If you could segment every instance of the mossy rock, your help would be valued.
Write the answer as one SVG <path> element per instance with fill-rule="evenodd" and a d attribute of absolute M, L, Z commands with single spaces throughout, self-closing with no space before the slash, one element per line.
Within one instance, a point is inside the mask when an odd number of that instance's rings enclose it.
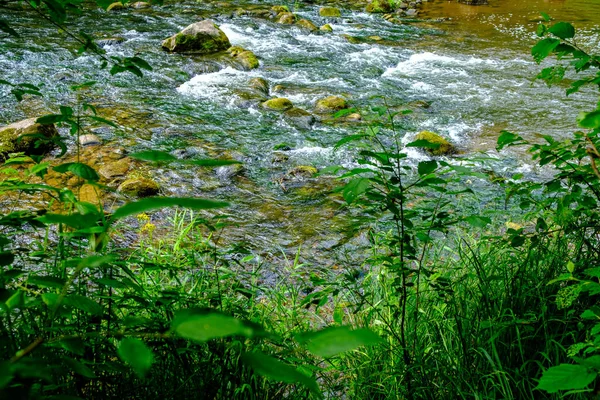
<path fill-rule="evenodd" d="M 280 111 L 284 111 L 293 108 L 293 104 L 292 103 L 289 99 L 285 98 L 275 98 L 267 100 L 263 104 L 262 102 L 263 107 L 271 110 Z"/>
<path fill-rule="evenodd" d="M 261 77 L 257 77 L 250 79 L 248 82 L 248 87 L 259 93 L 264 95 L 267 96 L 269 95 L 269 84 L 267 80 Z"/>
<path fill-rule="evenodd" d="M 30 118 L 0 128 L 0 160 L 4 154 L 19 152 L 23 152 L 28 155 L 42 155 L 49 151 L 56 146 L 50 141 L 44 142 L 40 141 L 40 138 L 35 138 L 30 135 L 41 135 L 46 138 L 50 139 L 58 136 L 58 132 L 53 124 L 44 125 L 36 123 L 36 118 Z"/>
<path fill-rule="evenodd" d="M 111 3 L 107 8 L 106 11 L 117 11 L 124 10 L 125 8 L 124 4 L 121 2 L 113 2 L 115 3 Z"/>
<path fill-rule="evenodd" d="M 293 24 L 296 20 L 296 18 L 294 14 L 289 12 L 283 12 L 279 14 L 278 14 L 276 18 L 276 22 L 280 24 L 289 24 L 287 25 Z"/>
<path fill-rule="evenodd" d="M 316 121 L 315 117 L 311 113 L 299 108 L 295 107 L 288 110 L 284 113 L 285 116 L 296 128 L 304 130 L 309 130 Z"/>
<path fill-rule="evenodd" d="M 150 3 L 146 2 L 139 1 L 131 4 L 130 7 L 134 9 L 144 9 L 151 8 L 152 6 Z"/>
<path fill-rule="evenodd" d="M 319 30 L 319 29 L 314 23 L 309 20 L 305 19 L 302 19 L 298 21 L 297 20 L 296 25 L 311 32 L 315 32 Z"/>
<path fill-rule="evenodd" d="M 341 17 L 341 12 L 339 8 L 333 7 L 321 7 L 319 10 L 319 14 L 321 17 L 330 18 L 334 18 Z"/>
<path fill-rule="evenodd" d="M 366 6 L 365 11 L 369 13 L 389 13 L 393 11 L 393 9 L 391 5 L 389 0 L 371 0 L 371 2 Z"/>
<path fill-rule="evenodd" d="M 249 70 L 253 69 L 258 68 L 259 62 L 257 58 L 253 52 L 245 49 L 240 46 L 233 46 L 228 49 L 228 53 L 235 58 L 235 61 L 239 63 L 244 70 Z"/>
<path fill-rule="evenodd" d="M 108 180 L 112 179 L 116 177 L 125 176 L 129 172 L 132 163 L 130 158 L 123 158 L 118 160 L 106 163 L 99 168 L 98 173 L 104 178 Z"/>
<path fill-rule="evenodd" d="M 272 6 L 270 10 L 274 15 L 278 15 L 282 13 L 289 13 L 290 11 L 290 10 L 287 6 L 283 5 L 274 5 L 276 6 Z"/>
<path fill-rule="evenodd" d="M 346 100 L 340 97 L 336 96 L 329 96 L 325 98 L 318 100 L 315 106 L 315 112 L 320 113 L 329 113 L 336 112 L 343 109 L 347 108 Z"/>
<path fill-rule="evenodd" d="M 166 39 L 162 43 L 162 47 L 167 50 L 173 52 L 193 52 L 201 54 L 207 54 L 214 53 L 225 50 L 231 47 L 229 40 L 223 31 L 222 32 L 212 20 L 205 20 L 190 25 L 180 32 Z"/>
<path fill-rule="evenodd" d="M 447 155 L 451 154 L 455 152 L 455 147 L 451 143 L 441 136 L 433 132 L 429 131 L 422 131 L 415 136 L 415 140 L 424 140 L 434 144 L 439 144 L 439 147 L 435 149 L 426 149 L 427 152 L 433 155 L 438 156 L 443 155 Z"/>
<path fill-rule="evenodd" d="M 155 195 L 159 192 L 160 187 L 159 187 L 158 183 L 151 179 L 143 177 L 132 177 L 127 179 L 118 187 L 118 191 L 125 194 L 138 197 L 145 197 Z"/>
<path fill-rule="evenodd" d="M 325 24 L 319 28 L 320 31 L 325 32 L 333 32 L 333 29 L 330 24 Z"/>
<path fill-rule="evenodd" d="M 287 172 L 286 176 L 289 178 L 310 178 L 317 174 L 318 172 L 317 168 L 316 168 L 312 166 L 301 165 L 293 168 Z"/>

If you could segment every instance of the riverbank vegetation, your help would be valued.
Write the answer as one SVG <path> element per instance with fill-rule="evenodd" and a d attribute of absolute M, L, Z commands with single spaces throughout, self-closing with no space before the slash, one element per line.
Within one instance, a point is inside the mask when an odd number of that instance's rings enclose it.
<path fill-rule="evenodd" d="M 66 162 L 52 165 L 38 153 L 42 143 L 64 146 L 57 131 L 22 135 L 25 146 L 5 158 L 0 186 L 5 206 L 0 217 L 0 397 L 10 399 L 198 398 L 215 399 L 490 399 L 591 398 L 597 394 L 597 376 L 600 371 L 600 309 L 597 305 L 600 271 L 598 208 L 600 200 L 599 146 L 600 110 L 583 110 L 577 121 L 582 129 L 563 142 L 547 135 L 534 142 L 505 130 L 498 135 L 497 149 L 519 146 L 531 153 L 533 163 L 552 172 L 546 180 L 528 180 L 518 173 L 505 178 L 489 171 L 487 158 L 452 157 L 450 151 L 439 151 L 449 143 L 426 132 L 407 143 L 402 119 L 412 111 L 391 109 L 384 99 L 374 99 L 370 111 L 341 107 L 333 117 L 343 119 L 358 112 L 370 122 L 360 134 L 345 136 L 335 147 L 356 150 L 355 167 L 330 167 L 318 173 L 336 176 L 339 205 L 365 217 L 360 227 L 366 242 L 348 262 L 326 267 L 302 263 L 301 257 L 286 259 L 276 281 L 263 279 L 263 258 L 237 242 L 223 239 L 224 232 L 237 229 L 227 214 L 235 212 L 223 201 L 181 197 L 158 197 L 139 176 L 132 186 L 132 200 L 107 209 L 97 205 L 100 192 L 109 190 L 80 148 L 87 121 L 113 124 L 98 115 L 94 106 L 83 102 L 37 119 L 37 123 L 63 125 L 76 140 L 77 152 Z M 600 60 L 577 45 L 574 26 L 544 17 L 532 55 L 538 63 L 551 56 L 557 60 L 538 75 L 549 84 L 569 83 L 568 93 L 598 89 Z M 239 166 L 235 159 L 180 159 L 167 152 L 150 150 L 129 154 L 133 162 L 153 166 L 172 164 L 209 168 Z M 112 60 L 114 72 L 141 74 L 152 67 L 139 57 Z M 41 90 L 27 83 L 2 82 L 11 85 L 16 101 Z M 63 23 L 64 5 L 44 0 L 53 21 Z M 491 201 L 477 192 L 482 183 L 501 194 L 501 200 Z M 69 182 L 69 189 L 39 180 L 50 173 L 63 177 L 54 182 Z M 20 203 L 33 197 L 43 200 L 43 208 L 23 208 Z M 406 151 L 418 149 L 425 157 L 419 161 L 410 160 Z M 75 92 L 94 86 L 90 82 L 72 87 Z M 4 21 L 0 27 L 9 34 L 18 34 Z M 91 41 L 83 46 L 103 56 Z"/>

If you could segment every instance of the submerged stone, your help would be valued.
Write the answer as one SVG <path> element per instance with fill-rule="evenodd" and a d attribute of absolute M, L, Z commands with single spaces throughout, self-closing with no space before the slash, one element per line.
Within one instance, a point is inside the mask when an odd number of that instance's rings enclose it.
<path fill-rule="evenodd" d="M 455 152 L 454 146 L 447 140 L 438 134 L 430 131 L 422 131 L 415 136 L 415 140 L 425 140 L 431 143 L 441 145 L 436 149 L 425 149 L 429 153 L 438 156 L 451 154 Z"/>
<path fill-rule="evenodd" d="M 162 43 L 162 47 L 167 50 L 173 52 L 194 52 L 202 54 L 207 54 L 214 53 L 228 49 L 231 45 L 225 33 L 211 20 L 205 20 L 190 25 L 180 32 L 166 39 Z"/>

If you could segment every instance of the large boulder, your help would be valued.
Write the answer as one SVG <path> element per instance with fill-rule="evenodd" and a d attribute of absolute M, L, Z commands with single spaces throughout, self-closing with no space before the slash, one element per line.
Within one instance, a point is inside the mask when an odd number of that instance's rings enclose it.
<path fill-rule="evenodd" d="M 21 152 L 30 155 L 41 155 L 54 148 L 54 143 L 43 139 L 50 139 L 58 136 L 58 132 L 53 124 L 43 125 L 36 122 L 36 118 L 30 118 L 6 126 L 0 127 L 0 158 L 8 153 Z"/>
<path fill-rule="evenodd" d="M 321 99 L 316 102 L 315 108 L 315 112 L 320 113 L 332 113 L 347 108 L 346 100 L 340 97 L 336 96 L 328 96 L 328 97 Z"/>
<path fill-rule="evenodd" d="M 366 7 L 365 11 L 371 13 L 389 13 L 393 10 L 389 0 L 371 0 L 371 1 Z"/>
<path fill-rule="evenodd" d="M 228 49 L 231 45 L 227 37 L 212 20 L 204 20 L 190 25 L 180 32 L 166 39 L 162 43 L 162 47 L 167 50 L 173 52 L 193 52 L 203 54 L 207 54 L 214 53 Z"/>
<path fill-rule="evenodd" d="M 415 136 L 415 140 L 424 140 L 430 143 L 439 145 L 439 147 L 435 149 L 428 148 L 426 151 L 433 155 L 438 156 L 451 154 L 455 152 L 454 146 L 447 140 L 441 136 L 433 132 L 429 131 L 422 131 Z"/>

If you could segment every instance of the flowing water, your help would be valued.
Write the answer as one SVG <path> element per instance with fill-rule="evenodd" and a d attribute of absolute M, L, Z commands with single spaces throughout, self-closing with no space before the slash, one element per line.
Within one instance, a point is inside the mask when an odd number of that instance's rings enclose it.
<path fill-rule="evenodd" d="M 341 19 L 324 19 L 318 16 L 318 5 L 296 3 L 298 14 L 318 24 L 331 23 L 333 33 L 314 35 L 295 27 L 231 13 L 237 8 L 264 7 L 264 3 L 165 2 L 165 6 L 114 13 L 90 9 L 69 26 L 102 37 L 118 36 L 126 40 L 122 43 L 103 46 L 108 55 L 129 56 L 137 54 L 151 63 L 153 70 L 140 79 L 129 74 L 110 76 L 96 56 L 75 54 L 78 46 L 60 31 L 14 5 L 0 10 L 23 37 L 0 37 L 0 78 L 15 82 L 29 82 L 43 87 L 44 99 L 30 98 L 17 105 L 6 87 L 0 86 L 0 123 L 57 111 L 57 104 L 73 105 L 78 99 L 67 87 L 90 80 L 99 82 L 83 94 L 83 100 L 96 104 L 104 115 L 127 128 L 92 127 L 93 131 L 104 139 L 133 151 L 149 148 L 170 151 L 182 157 L 229 156 L 245 162 L 242 174 L 223 167 L 209 174 L 196 170 L 162 166 L 154 173 L 165 194 L 224 198 L 233 202 L 233 219 L 241 227 L 233 229 L 236 240 L 248 240 L 255 251 L 292 250 L 303 243 L 307 254 L 337 248 L 351 249 L 363 240 L 354 230 L 353 216 L 340 212 L 339 197 L 319 194 L 332 186 L 329 180 L 286 181 L 285 172 L 298 165 L 311 165 L 320 168 L 335 164 L 352 164 L 352 152 L 332 150 L 338 139 L 365 128 L 361 123 L 318 123 L 309 129 L 300 128 L 278 113 L 266 111 L 244 101 L 242 92 L 251 78 L 262 77 L 298 107 L 311 111 L 317 98 L 340 94 L 360 110 L 381 102 L 381 95 L 394 110 L 424 100 L 430 108 L 417 108 L 407 127 L 407 140 L 419 130 L 433 130 L 449 138 L 467 154 L 483 152 L 500 160 L 497 173 L 532 170 L 519 154 L 507 152 L 499 155 L 493 151 L 498 134 L 503 128 L 530 137 L 538 132 L 564 138 L 576 128 L 575 117 L 580 110 L 591 109 L 595 100 L 590 92 L 564 97 L 564 87 L 549 88 L 534 79 L 541 67 L 533 62 L 529 52 L 536 39 L 535 31 L 541 10 L 576 25 L 581 45 L 592 50 L 600 41 L 600 2 L 577 0 L 490 0 L 489 6 L 469 6 L 446 1 L 425 2 L 417 18 L 400 25 L 387 22 L 380 15 L 366 14 L 356 3 L 336 3 L 344 11 Z M 253 51 L 260 58 L 260 68 L 242 72 L 214 57 L 169 54 L 161 50 L 160 41 L 201 18 L 212 17 L 233 43 Z M 284 142 L 291 150 L 275 151 L 273 147 Z M 414 151 L 412 158 L 426 157 Z"/>

